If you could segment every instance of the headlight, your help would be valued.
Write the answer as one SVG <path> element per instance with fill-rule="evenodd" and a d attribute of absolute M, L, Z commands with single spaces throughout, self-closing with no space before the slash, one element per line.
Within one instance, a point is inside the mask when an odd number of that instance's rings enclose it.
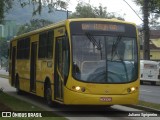
<path fill-rule="evenodd" d="M 72 90 L 73 89 L 76 91 L 81 92 L 85 92 L 86 88 L 85 90 L 85 87 L 76 86 L 72 86 Z"/>
<path fill-rule="evenodd" d="M 136 90 L 135 87 L 131 87 L 131 90 L 132 92 Z"/>
<path fill-rule="evenodd" d="M 75 86 L 75 90 L 79 91 L 81 89 L 78 85 L 76 88 Z"/>

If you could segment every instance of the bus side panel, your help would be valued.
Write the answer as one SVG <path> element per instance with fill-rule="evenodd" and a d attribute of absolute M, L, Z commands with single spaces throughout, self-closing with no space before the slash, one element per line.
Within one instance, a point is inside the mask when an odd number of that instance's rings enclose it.
<path fill-rule="evenodd" d="M 45 82 L 48 81 L 51 83 L 49 84 L 53 84 L 53 75 L 54 65 L 53 61 L 54 57 L 53 57 L 54 55 L 52 57 L 52 58 L 41 58 L 38 56 L 42 53 L 39 53 L 41 48 L 40 49 L 40 44 L 41 34 L 37 34 L 34 38 L 35 39 L 38 41 L 37 44 L 37 55 L 36 70 L 36 95 L 43 97 L 44 97 L 44 90 Z M 50 31 L 46 30 L 48 31 L 43 31 L 43 33 L 51 33 L 50 36 L 53 33 L 54 34 L 53 30 Z M 47 40 L 47 38 L 43 38 L 46 40 Z M 53 41 L 53 38 L 52 39 Z M 53 51 L 53 48 L 52 49 Z"/>
<path fill-rule="evenodd" d="M 44 89 L 45 89 L 44 87 L 45 81 L 49 80 L 51 85 L 53 84 L 53 62 L 50 60 L 45 60 L 47 61 L 40 60 L 42 61 L 38 61 L 37 67 L 38 65 L 36 72 L 37 70 L 36 83 L 36 94 L 39 96 L 44 97 Z M 53 89 L 52 90 L 53 92 Z"/>
<path fill-rule="evenodd" d="M 20 89 L 27 92 L 30 92 L 30 75 L 29 77 L 30 73 L 30 64 L 29 60 L 17 60 L 17 74 L 19 78 Z"/>

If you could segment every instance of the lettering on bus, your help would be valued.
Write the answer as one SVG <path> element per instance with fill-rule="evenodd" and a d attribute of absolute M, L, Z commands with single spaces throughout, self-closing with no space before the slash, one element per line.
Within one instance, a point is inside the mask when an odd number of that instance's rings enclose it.
<path fill-rule="evenodd" d="M 122 25 L 108 24 L 101 24 L 87 23 L 83 23 L 82 26 L 82 30 L 90 30 L 101 31 L 105 31 L 120 32 L 125 32 L 125 27 Z"/>

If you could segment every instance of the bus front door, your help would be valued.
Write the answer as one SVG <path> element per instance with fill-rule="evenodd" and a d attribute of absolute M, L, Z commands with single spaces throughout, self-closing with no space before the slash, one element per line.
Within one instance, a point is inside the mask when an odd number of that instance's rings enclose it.
<path fill-rule="evenodd" d="M 31 54 L 30 69 L 30 91 L 32 92 L 36 92 L 36 65 L 37 51 L 37 43 L 35 42 L 34 41 L 31 45 Z"/>
<path fill-rule="evenodd" d="M 55 56 L 55 64 L 56 62 L 55 67 L 55 74 L 54 89 L 55 93 L 54 91 L 54 96 L 55 100 L 57 100 L 63 102 L 63 84 L 64 86 L 63 81 L 64 81 L 63 78 L 63 70 L 64 72 L 63 68 L 64 70 L 63 65 L 64 61 L 63 57 L 63 53 L 62 42 L 63 39 L 64 38 L 60 37 L 56 39 L 56 43 Z"/>

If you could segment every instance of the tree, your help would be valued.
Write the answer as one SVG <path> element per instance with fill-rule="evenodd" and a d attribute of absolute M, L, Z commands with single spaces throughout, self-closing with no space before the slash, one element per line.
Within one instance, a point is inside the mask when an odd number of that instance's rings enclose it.
<path fill-rule="evenodd" d="M 51 12 L 55 10 L 56 9 L 61 9 L 66 10 L 67 6 L 68 6 L 69 0 L 19 0 L 21 6 L 24 7 L 27 5 L 28 5 L 32 4 L 33 6 L 33 13 L 31 14 L 35 15 L 38 14 L 36 13 L 41 14 L 42 8 L 47 6 L 49 10 L 48 12 Z"/>
<path fill-rule="evenodd" d="M 160 14 L 160 1 L 158 0 L 150 0 L 148 1 L 149 3 L 149 12 L 151 13 Z M 143 0 L 134 0 L 134 2 L 138 5 L 143 6 L 144 5 Z"/>
<path fill-rule="evenodd" d="M 10 8 L 11 10 L 13 0 L 0 0 L 0 22 L 1 24 L 4 18 L 4 13 L 9 11 Z"/>
<path fill-rule="evenodd" d="M 159 17 L 160 19 L 160 0 L 148 0 L 149 4 L 148 2 L 148 8 L 150 19 L 150 25 L 155 26 L 160 24 L 157 20 Z M 134 1 L 137 5 L 141 6 L 141 9 L 143 9 L 144 3 L 143 1 L 145 0 L 134 0 Z"/>
<path fill-rule="evenodd" d="M 22 8 L 28 5 L 31 5 L 32 3 L 33 7 L 33 13 L 31 14 L 35 15 L 38 14 L 36 13 L 41 14 L 42 9 L 47 6 L 49 10 L 48 12 L 51 12 L 55 10 L 53 9 L 62 9 L 66 10 L 66 9 L 68 5 L 69 0 L 19 0 L 17 1 L 21 4 L 20 5 Z M 14 0 L 0 0 L 0 22 L 1 24 L 4 18 L 4 13 L 9 11 L 12 7 Z"/>
<path fill-rule="evenodd" d="M 46 20 L 42 19 L 38 20 L 40 19 L 34 19 L 29 22 L 31 23 L 27 23 L 21 26 L 18 31 L 17 34 L 18 35 L 31 31 L 35 30 L 42 27 L 46 26 L 53 23 L 53 22 Z"/>
<path fill-rule="evenodd" d="M 144 22 L 143 27 L 144 41 L 143 45 L 143 49 L 144 59 L 150 59 L 150 51 L 149 38 L 150 40 L 149 36 L 150 38 L 149 32 L 149 28 L 148 24 L 152 25 L 150 26 L 152 27 L 149 27 L 153 29 L 158 28 L 153 26 L 158 26 L 160 23 L 158 22 L 157 21 L 160 16 L 160 0 L 134 0 L 134 2 L 138 5 L 140 5 L 142 10 L 143 10 L 144 19 L 143 22 Z M 148 22 L 149 17 L 151 17 L 150 22 Z"/>
<path fill-rule="evenodd" d="M 0 38 L 0 60 L 2 57 L 7 59 L 8 57 L 8 44 L 6 40 L 2 38 Z"/>
<path fill-rule="evenodd" d="M 99 7 L 94 7 L 92 6 L 88 3 L 81 2 L 77 4 L 76 8 L 76 12 L 72 13 L 70 16 L 70 18 L 117 18 L 123 20 L 124 20 L 124 19 L 120 17 L 116 17 L 116 15 L 112 13 L 108 13 L 107 10 L 107 8 L 102 6 L 100 3 Z"/>

